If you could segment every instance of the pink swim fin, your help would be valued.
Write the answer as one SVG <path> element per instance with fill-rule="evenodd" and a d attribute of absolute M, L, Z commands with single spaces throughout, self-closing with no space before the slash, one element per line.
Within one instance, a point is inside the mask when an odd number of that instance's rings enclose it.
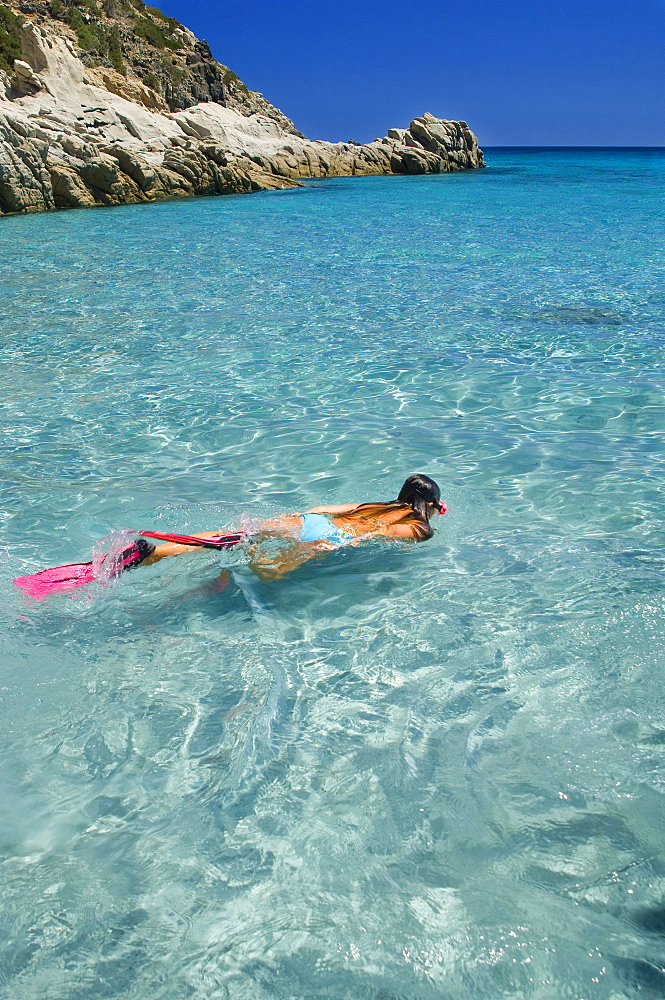
<path fill-rule="evenodd" d="M 15 578 L 13 583 L 29 596 L 40 600 L 56 592 L 75 589 L 93 582 L 97 579 L 93 562 L 71 564 L 46 569 L 33 574 Z M 221 534 L 212 539 L 201 539 L 193 536 L 145 531 L 144 536 L 172 542 L 216 549 L 223 549 L 239 543 L 247 536 L 242 532 Z M 111 576 L 115 576 L 139 564 L 154 550 L 154 546 L 139 538 L 120 554 Z"/>
<path fill-rule="evenodd" d="M 74 589 L 95 581 L 95 574 L 92 562 L 74 564 L 46 569 L 37 573 L 15 578 L 13 583 L 29 596 L 40 600 L 57 591 Z"/>
<path fill-rule="evenodd" d="M 40 600 L 56 592 L 75 589 L 93 582 L 97 579 L 93 562 L 85 562 L 50 568 L 28 575 L 15 578 L 12 583 L 29 596 Z M 140 538 L 120 553 L 115 560 L 111 576 L 115 576 L 139 564 L 154 550 L 154 546 Z"/>

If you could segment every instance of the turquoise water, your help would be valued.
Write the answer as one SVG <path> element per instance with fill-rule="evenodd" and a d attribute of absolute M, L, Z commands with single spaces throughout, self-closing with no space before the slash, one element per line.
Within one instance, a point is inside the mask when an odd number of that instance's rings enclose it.
<path fill-rule="evenodd" d="M 487 171 L 452 176 L 316 181 L 297 191 L 2 220 L 0 294 L 3 435 L 0 516 L 0 807 L 0 996 L 19 1000 L 320 1000 L 455 1000 L 661 997 L 665 980 L 665 719 L 662 686 L 665 260 L 663 151 L 494 151 Z M 94 544 L 118 528 L 199 531 L 320 503 L 392 498 L 404 477 L 418 470 L 436 478 L 450 509 L 430 543 L 413 548 L 381 542 L 335 553 L 278 583 L 259 584 L 239 553 L 195 554 L 129 574 L 108 587 L 31 605 L 10 585 L 14 575 L 88 557 Z M 218 591 L 213 582 L 223 566 L 232 567 L 231 585 Z"/>

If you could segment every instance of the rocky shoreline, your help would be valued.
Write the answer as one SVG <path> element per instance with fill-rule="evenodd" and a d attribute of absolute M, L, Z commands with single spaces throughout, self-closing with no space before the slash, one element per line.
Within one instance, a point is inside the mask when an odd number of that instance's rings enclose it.
<path fill-rule="evenodd" d="M 370 175 L 438 173 L 484 167 L 483 155 L 467 123 L 441 120 L 427 114 L 412 121 L 408 129 L 391 129 L 387 136 L 366 145 L 310 141 L 297 132 L 292 123 L 260 95 L 251 93 L 234 75 L 219 89 L 215 78 L 211 84 L 217 100 L 208 93 L 203 101 L 171 111 L 157 83 L 154 90 L 126 67 L 124 75 L 110 65 L 88 66 L 72 32 L 51 18 L 40 22 L 20 21 L 21 59 L 15 59 L 12 74 L 0 71 L 0 215 L 105 205 L 130 204 L 184 196 L 237 193 L 295 187 L 302 178 Z M 184 45 L 183 64 L 205 45 L 180 27 L 171 29 L 175 45 Z M 177 95 L 171 101 L 188 103 Z"/>

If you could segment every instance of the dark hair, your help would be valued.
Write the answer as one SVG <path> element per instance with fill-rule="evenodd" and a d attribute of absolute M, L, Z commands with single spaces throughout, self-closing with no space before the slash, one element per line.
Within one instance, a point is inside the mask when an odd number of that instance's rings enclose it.
<path fill-rule="evenodd" d="M 360 504 L 346 515 L 351 517 L 355 514 L 360 517 L 371 520 L 391 509 L 397 511 L 406 507 L 411 508 L 396 519 L 393 523 L 409 523 L 412 527 L 416 540 L 423 541 L 432 537 L 433 531 L 429 522 L 430 504 L 440 504 L 440 490 L 437 484 L 426 475 L 416 474 L 406 479 L 400 490 L 398 497 L 394 501 L 366 503 Z"/>
<path fill-rule="evenodd" d="M 441 494 L 440 489 L 436 482 L 426 475 L 420 474 L 414 474 L 406 479 L 400 490 L 396 502 L 401 504 L 408 505 L 425 521 L 429 524 L 429 504 L 439 504 Z"/>

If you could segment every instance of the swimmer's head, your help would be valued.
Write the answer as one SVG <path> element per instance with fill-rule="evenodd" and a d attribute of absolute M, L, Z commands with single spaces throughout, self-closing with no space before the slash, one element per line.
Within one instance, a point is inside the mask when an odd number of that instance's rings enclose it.
<path fill-rule="evenodd" d="M 441 500 L 440 488 L 434 480 L 424 474 L 416 474 L 407 478 L 401 488 L 397 499 L 400 503 L 410 505 L 415 512 L 428 521 L 434 507 L 438 513 L 443 514 L 447 512 L 447 507 Z"/>

